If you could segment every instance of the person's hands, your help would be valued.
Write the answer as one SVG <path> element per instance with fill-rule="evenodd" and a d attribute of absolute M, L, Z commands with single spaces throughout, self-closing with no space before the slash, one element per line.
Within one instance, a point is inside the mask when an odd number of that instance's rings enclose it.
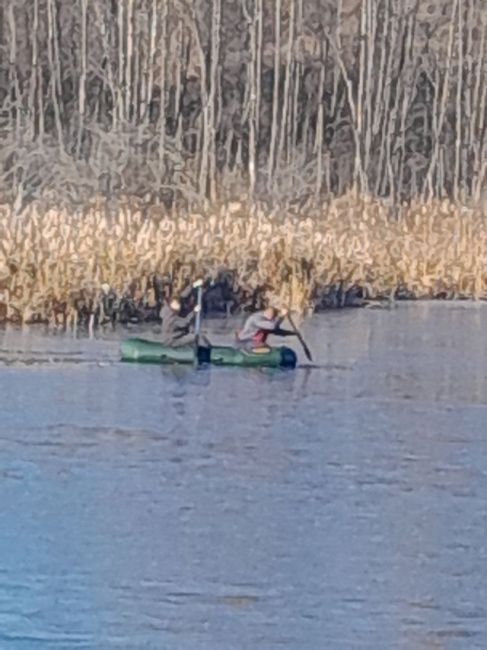
<path fill-rule="evenodd" d="M 201 307 L 200 305 L 196 305 L 193 310 L 195 314 L 197 314 L 201 311 Z"/>
<path fill-rule="evenodd" d="M 196 289 L 202 287 L 203 285 L 203 281 L 202 279 L 198 279 L 193 283 L 192 287 Z"/>
<path fill-rule="evenodd" d="M 286 308 L 282 309 L 281 308 L 280 314 L 282 317 L 283 318 L 287 317 L 289 313 L 289 310 Z"/>

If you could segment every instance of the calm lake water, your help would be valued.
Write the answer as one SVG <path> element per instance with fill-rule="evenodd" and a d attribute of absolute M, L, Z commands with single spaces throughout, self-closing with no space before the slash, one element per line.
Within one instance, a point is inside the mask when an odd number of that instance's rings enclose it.
<path fill-rule="evenodd" d="M 394 310 L 352 310 L 316 316 L 303 328 L 318 367 L 302 367 L 293 372 L 214 368 L 203 370 L 126 365 L 118 361 L 119 341 L 128 331 L 110 332 L 95 340 L 43 334 L 42 330 L 0 330 L 0 650 L 122 649 L 187 650 L 462 649 L 487 648 L 487 306 L 467 303 L 402 305 Z M 214 341 L 225 341 L 224 328 L 233 331 L 235 325 L 218 321 L 210 327 Z"/>

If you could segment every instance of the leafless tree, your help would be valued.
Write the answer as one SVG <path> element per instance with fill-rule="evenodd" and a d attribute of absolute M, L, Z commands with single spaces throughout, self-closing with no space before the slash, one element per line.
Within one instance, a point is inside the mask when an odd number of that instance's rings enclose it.
<path fill-rule="evenodd" d="M 416 197 L 449 196 L 460 202 L 479 201 L 487 189 L 487 14 L 483 0 L 259 0 L 3 0 L 0 9 L 0 199 L 22 204 L 34 197 L 50 195 L 54 201 L 83 203 L 97 194 L 138 196 L 149 201 L 204 203 L 235 195 L 254 201 L 320 201 L 353 188 L 397 201 Z"/>

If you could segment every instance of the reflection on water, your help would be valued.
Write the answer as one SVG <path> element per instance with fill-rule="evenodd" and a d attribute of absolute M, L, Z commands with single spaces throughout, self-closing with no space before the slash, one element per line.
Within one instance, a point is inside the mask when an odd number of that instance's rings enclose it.
<path fill-rule="evenodd" d="M 484 648 L 487 635 L 486 543 L 487 421 L 486 341 L 487 309 L 479 304 L 416 304 L 389 311 L 349 311 L 316 317 L 304 330 L 317 362 L 290 372 L 124 365 L 118 362 L 119 331 L 92 341 L 12 329 L 0 332 L 0 649 L 174 648 L 181 650 L 364 648 L 369 649 Z M 224 331 L 212 335 L 223 342 Z"/>

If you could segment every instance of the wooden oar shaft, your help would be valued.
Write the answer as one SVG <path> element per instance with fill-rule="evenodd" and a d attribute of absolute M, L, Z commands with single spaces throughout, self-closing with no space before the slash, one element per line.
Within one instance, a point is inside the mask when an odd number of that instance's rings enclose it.
<path fill-rule="evenodd" d="M 297 328 L 294 322 L 290 313 L 289 312 L 287 316 L 289 321 L 289 322 L 298 338 L 309 361 L 312 361 L 312 356 L 310 351 L 308 347 L 301 334 Z"/>
<path fill-rule="evenodd" d="M 196 316 L 195 328 L 196 336 L 199 337 L 201 326 L 201 321 L 202 299 L 202 289 L 201 285 L 198 289 L 197 300 L 198 310 Z"/>
<path fill-rule="evenodd" d="M 199 339 L 201 327 L 201 321 L 202 299 L 202 286 L 199 286 L 198 289 L 197 300 L 198 310 L 196 314 L 195 329 L 195 347 L 194 352 L 195 358 L 194 362 L 195 366 L 199 366 L 199 357 L 198 353 L 199 343 Z"/>

